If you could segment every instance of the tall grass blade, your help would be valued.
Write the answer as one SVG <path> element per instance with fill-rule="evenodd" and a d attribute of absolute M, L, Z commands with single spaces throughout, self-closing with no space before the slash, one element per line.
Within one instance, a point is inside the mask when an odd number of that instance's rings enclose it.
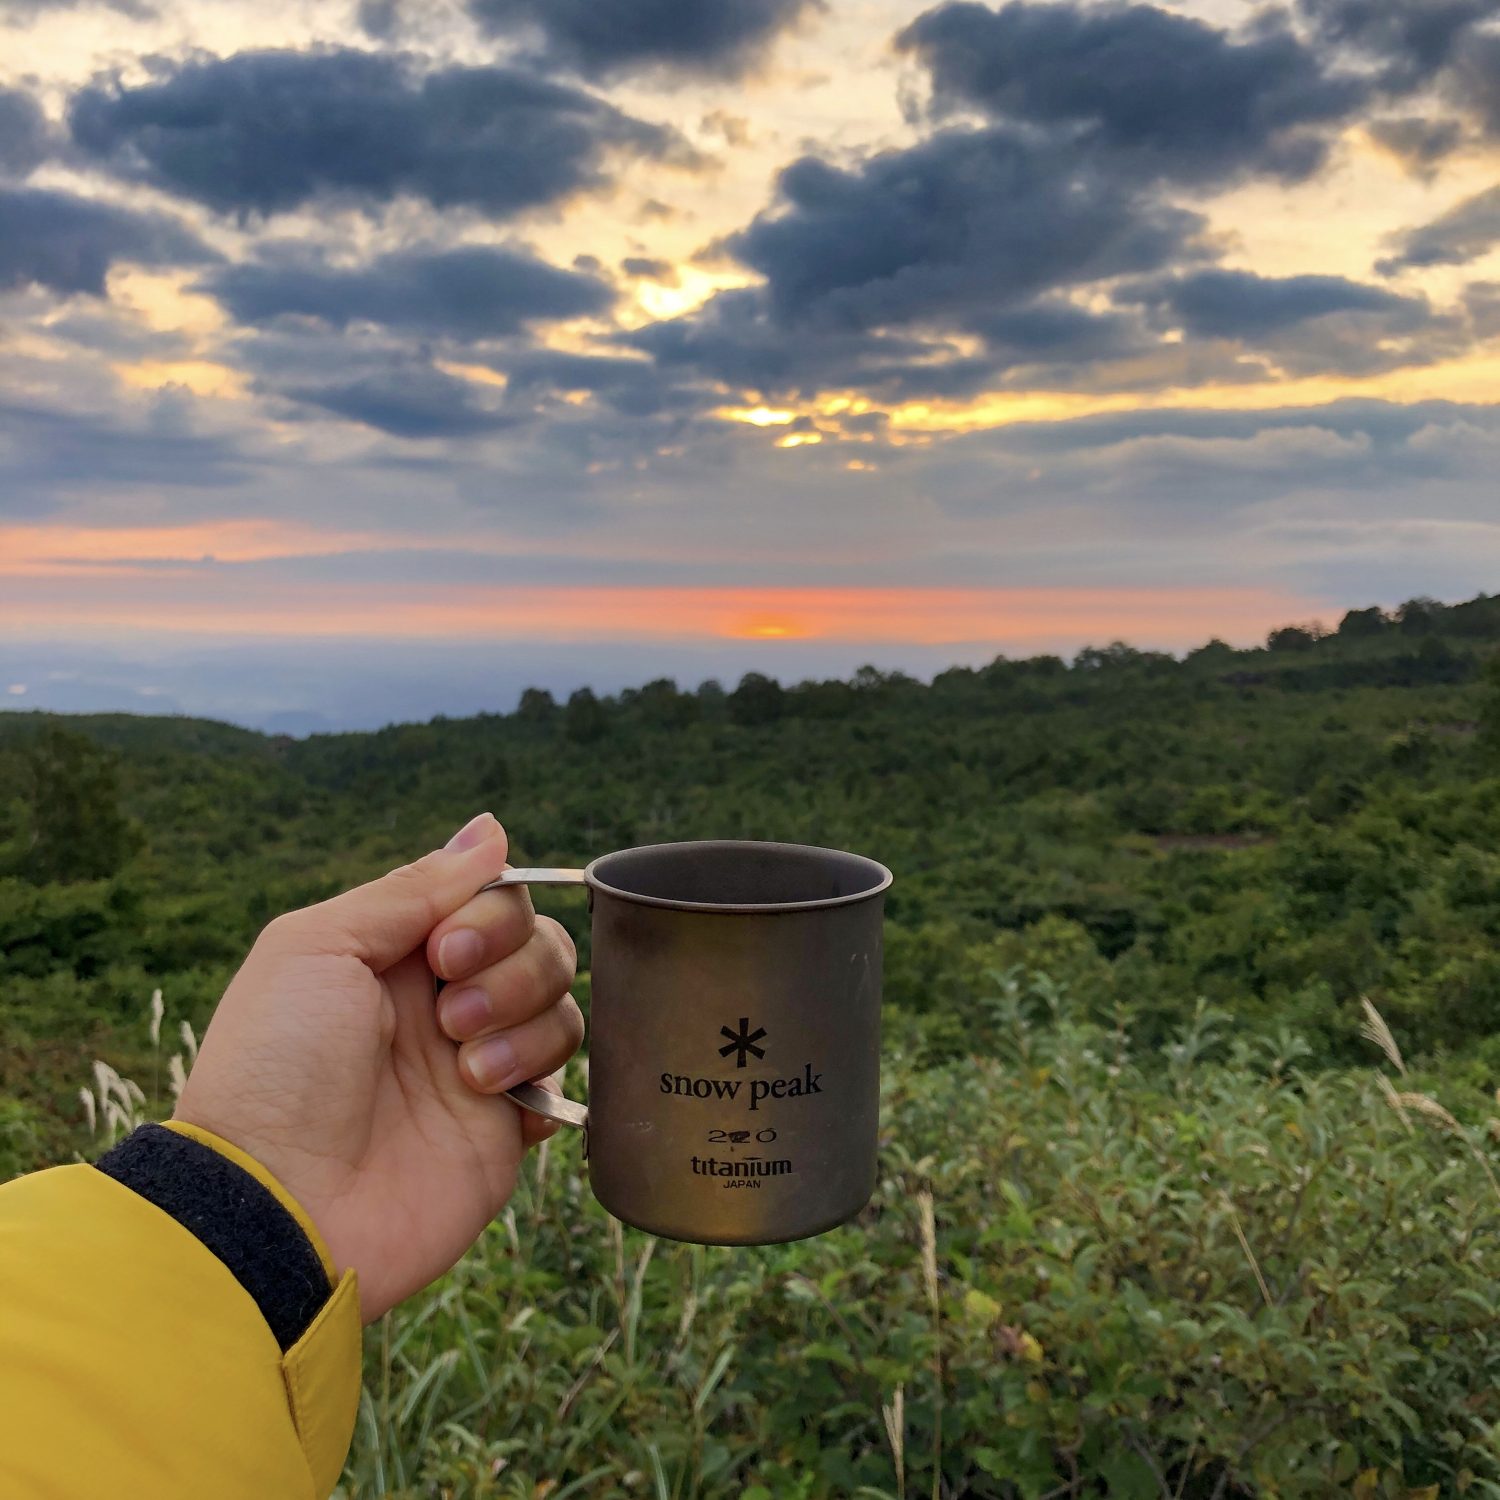
<path fill-rule="evenodd" d="M 701 1415 L 704 1406 L 723 1377 L 735 1352 L 734 1345 L 726 1345 L 720 1352 L 701 1383 L 693 1399 L 692 1408 L 695 1416 Z"/>
<path fill-rule="evenodd" d="M 1398 1045 L 1383 1018 L 1368 997 L 1362 997 L 1360 1002 L 1365 1017 L 1359 1028 L 1361 1035 L 1379 1048 L 1402 1076 L 1408 1072 Z"/>
<path fill-rule="evenodd" d="M 672 1500 L 669 1489 L 658 1446 L 652 1442 L 648 1447 L 648 1454 L 652 1470 L 656 1500 Z"/>

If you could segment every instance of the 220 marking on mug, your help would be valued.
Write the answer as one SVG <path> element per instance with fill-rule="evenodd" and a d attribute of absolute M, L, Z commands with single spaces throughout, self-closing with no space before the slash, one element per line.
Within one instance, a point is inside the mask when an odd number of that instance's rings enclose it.
<path fill-rule="evenodd" d="M 736 1147 L 749 1141 L 752 1134 L 750 1130 L 726 1130 L 722 1128 L 714 1128 L 709 1130 L 707 1138 L 710 1144 L 726 1144 Z M 777 1139 L 777 1130 L 768 1126 L 754 1132 L 754 1139 L 760 1143 L 768 1143 Z"/>

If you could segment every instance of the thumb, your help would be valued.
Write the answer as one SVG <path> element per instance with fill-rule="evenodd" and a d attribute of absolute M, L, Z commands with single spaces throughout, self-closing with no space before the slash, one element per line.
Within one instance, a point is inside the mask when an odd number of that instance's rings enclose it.
<path fill-rule="evenodd" d="M 442 848 L 371 882 L 301 912 L 320 942 L 336 941 L 341 949 L 358 957 L 374 971 L 380 973 L 424 943 L 434 927 L 469 901 L 485 883 L 498 877 L 507 865 L 508 837 L 494 816 L 486 811 L 470 821 Z"/>

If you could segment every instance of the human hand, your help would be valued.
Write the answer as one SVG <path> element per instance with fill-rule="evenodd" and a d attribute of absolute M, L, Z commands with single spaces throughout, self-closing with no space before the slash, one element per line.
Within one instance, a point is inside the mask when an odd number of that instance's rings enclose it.
<path fill-rule="evenodd" d="M 563 927 L 535 914 L 524 887 L 474 894 L 505 869 L 508 839 L 488 812 L 466 824 L 445 848 L 331 900 L 277 918 L 263 931 L 217 1007 L 174 1117 L 216 1133 L 263 1163 L 304 1207 L 326 1241 L 340 1272 L 352 1265 L 358 1272 L 362 1315 L 368 1323 L 451 1267 L 503 1207 L 514 1188 L 523 1151 L 557 1128 L 498 1095 L 506 1087 L 555 1072 L 579 1047 L 583 1016 L 568 992 L 577 958 Z M 434 975 L 451 982 L 434 1003 Z"/>

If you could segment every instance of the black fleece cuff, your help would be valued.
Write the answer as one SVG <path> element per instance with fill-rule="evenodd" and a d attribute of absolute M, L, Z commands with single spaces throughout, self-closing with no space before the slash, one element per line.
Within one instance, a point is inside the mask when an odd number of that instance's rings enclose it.
<path fill-rule="evenodd" d="M 183 1225 L 217 1256 L 256 1302 L 283 1352 L 298 1341 L 331 1293 L 329 1280 L 317 1251 L 293 1215 L 255 1177 L 209 1147 L 158 1125 L 141 1126 L 98 1160 L 97 1169 L 141 1195 Z"/>

